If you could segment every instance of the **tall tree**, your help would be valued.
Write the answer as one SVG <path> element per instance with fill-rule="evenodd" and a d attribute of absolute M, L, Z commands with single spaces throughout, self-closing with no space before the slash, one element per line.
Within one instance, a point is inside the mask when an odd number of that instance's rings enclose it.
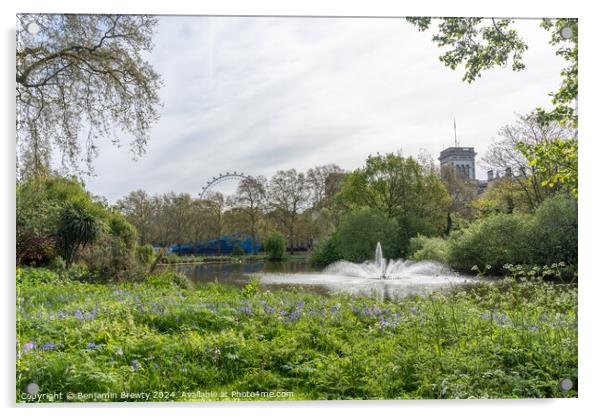
<path fill-rule="evenodd" d="M 353 172 L 346 179 L 341 191 L 337 196 L 337 201 L 350 211 L 365 207 L 377 209 L 387 217 L 398 221 L 400 226 L 402 251 L 406 249 L 410 238 L 414 237 L 417 233 L 428 234 L 440 233 L 444 231 L 450 198 L 442 182 L 438 173 L 431 164 L 422 165 L 412 158 L 405 158 L 398 154 L 389 153 L 385 155 L 369 156 L 364 167 Z"/>
<path fill-rule="evenodd" d="M 318 166 L 309 169 L 306 175 L 307 181 L 311 195 L 312 208 L 322 208 L 329 203 L 329 188 L 336 177 L 344 172 L 340 167 L 334 164 L 327 164 L 329 165 Z"/>
<path fill-rule="evenodd" d="M 157 23 L 157 17 L 134 15 L 20 14 L 18 18 L 16 60 L 17 133 L 18 139 L 19 175 L 48 171 L 54 152 L 61 154 L 63 168 L 78 173 L 92 173 L 92 160 L 98 155 L 97 139 L 108 138 L 115 144 L 119 143 L 121 133 L 130 137 L 130 148 L 135 157 L 143 155 L 151 126 L 158 118 L 160 77 L 146 59 L 146 54 L 153 50 L 152 35 Z"/>
<path fill-rule="evenodd" d="M 209 192 L 205 198 L 201 202 L 208 214 L 209 220 L 209 227 L 212 232 L 212 238 L 219 240 L 223 233 L 225 224 L 224 219 L 224 212 L 226 208 L 226 199 L 222 193 L 218 192 Z M 221 256 L 221 245 L 218 240 L 217 250 L 217 254 Z"/>
<path fill-rule="evenodd" d="M 309 191 L 306 178 L 303 173 L 299 173 L 294 169 L 284 171 L 279 171 L 271 178 L 268 191 L 270 206 L 273 215 L 285 230 L 291 254 L 294 252 L 294 246 L 296 242 L 296 233 L 298 217 L 303 210 L 309 207 Z"/>
<path fill-rule="evenodd" d="M 247 227 L 246 231 L 252 236 L 252 253 L 256 255 L 257 249 L 257 244 L 259 229 L 258 229 L 261 217 L 266 207 L 267 189 L 267 181 L 265 177 L 261 176 L 245 178 L 239 182 L 236 193 L 233 199 L 233 205 L 241 210 L 242 214 L 246 220 Z"/>
<path fill-rule="evenodd" d="M 544 185 L 546 179 L 553 175 L 557 168 L 553 166 L 539 166 L 532 164 L 521 149 L 522 146 L 538 146 L 556 139 L 570 141 L 576 134 L 575 129 L 561 125 L 555 121 L 544 124 L 539 123 L 535 113 L 519 115 L 517 122 L 502 127 L 499 132 L 499 138 L 490 145 L 483 159 L 485 166 L 489 169 L 511 177 L 523 191 L 532 211 L 549 195 L 561 187 L 555 189 Z"/>

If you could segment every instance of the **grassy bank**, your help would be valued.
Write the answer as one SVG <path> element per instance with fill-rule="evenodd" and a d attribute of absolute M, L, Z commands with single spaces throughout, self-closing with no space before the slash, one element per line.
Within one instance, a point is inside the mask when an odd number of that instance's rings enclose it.
<path fill-rule="evenodd" d="M 211 284 L 192 290 L 158 279 L 137 284 L 101 285 L 62 281 L 48 271 L 17 270 L 18 292 L 17 401 L 48 399 L 21 395 L 31 382 L 40 386 L 40 393 L 63 393 L 63 401 L 94 400 L 91 395 L 66 399 L 66 393 L 114 393 L 117 397 L 99 396 L 95 400 L 243 400 L 246 392 L 281 392 L 268 399 L 343 399 L 553 397 L 577 396 L 577 286 L 542 283 L 498 284 L 457 291 L 445 296 L 438 294 L 382 303 L 369 298 L 338 296 L 328 297 L 303 293 L 265 293 L 252 284 L 242 290 Z M 576 385 L 566 393 L 559 388 L 560 380 L 570 378 Z M 122 393 L 149 393 L 149 398 L 138 396 L 122 397 Z"/>

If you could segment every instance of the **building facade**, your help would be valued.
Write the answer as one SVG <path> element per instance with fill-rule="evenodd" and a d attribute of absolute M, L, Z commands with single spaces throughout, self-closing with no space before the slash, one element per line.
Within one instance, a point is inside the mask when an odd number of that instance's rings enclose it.
<path fill-rule="evenodd" d="M 476 181 L 475 160 L 476 152 L 474 151 L 474 147 L 450 147 L 441 151 L 439 159 L 441 168 L 451 166 L 455 168 L 466 181 Z"/>

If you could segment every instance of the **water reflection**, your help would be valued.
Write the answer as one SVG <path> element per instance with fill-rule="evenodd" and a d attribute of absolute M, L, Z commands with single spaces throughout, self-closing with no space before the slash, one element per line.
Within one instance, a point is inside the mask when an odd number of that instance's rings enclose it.
<path fill-rule="evenodd" d="M 199 283 L 216 282 L 220 284 L 244 287 L 252 277 L 260 278 L 261 287 L 266 290 L 284 290 L 305 291 L 322 294 L 343 293 L 369 296 L 381 299 L 393 299 L 416 294 L 427 294 L 435 290 L 447 291 L 455 285 L 471 282 L 475 279 L 459 276 L 425 276 L 419 279 L 393 279 L 389 280 L 373 279 L 368 279 L 356 276 L 344 276 L 327 273 L 318 268 L 312 267 L 308 261 L 300 260 L 281 262 L 266 262 L 262 261 L 241 263 L 209 264 L 204 263 L 169 266 L 185 274 L 193 281 Z"/>

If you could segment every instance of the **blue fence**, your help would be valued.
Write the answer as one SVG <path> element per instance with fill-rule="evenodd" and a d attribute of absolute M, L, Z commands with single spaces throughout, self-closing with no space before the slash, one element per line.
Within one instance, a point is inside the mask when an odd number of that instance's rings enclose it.
<path fill-rule="evenodd" d="M 178 255 L 231 255 L 234 249 L 238 245 L 247 254 L 252 254 L 253 248 L 253 242 L 252 238 L 248 236 L 231 235 L 229 236 L 223 236 L 217 239 L 202 242 L 183 244 L 178 244 L 171 247 L 169 251 Z M 256 245 L 256 252 L 261 251 L 261 244 L 257 240 Z"/>

